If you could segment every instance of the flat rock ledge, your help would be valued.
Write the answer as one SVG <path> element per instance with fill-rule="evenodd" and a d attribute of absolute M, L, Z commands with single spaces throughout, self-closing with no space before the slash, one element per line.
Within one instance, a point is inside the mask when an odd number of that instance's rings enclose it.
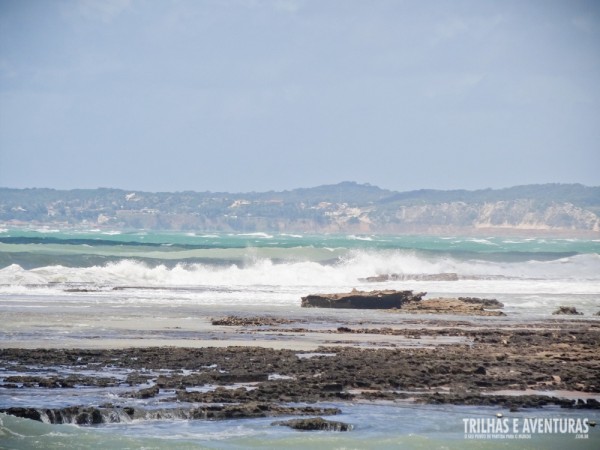
<path fill-rule="evenodd" d="M 214 318 L 211 320 L 211 324 L 217 326 L 270 326 L 293 323 L 293 321 L 288 319 L 277 317 L 246 317 L 228 316 L 221 318 Z"/>
<path fill-rule="evenodd" d="M 505 305 L 495 299 L 484 299 L 469 297 L 461 297 L 457 298 L 440 298 L 428 299 L 417 302 L 411 302 L 404 305 L 402 311 L 408 313 L 441 314 L 468 315 L 473 316 L 505 316 L 505 313 L 499 310 Z"/>
<path fill-rule="evenodd" d="M 320 294 L 309 295 L 301 298 L 301 307 L 331 308 L 368 309 L 398 309 L 402 307 L 403 303 L 419 301 L 427 293 L 419 293 L 415 294 L 410 290 L 404 291 L 388 290 L 360 291 L 355 289 L 348 293 Z"/>
<path fill-rule="evenodd" d="M 324 419 L 320 417 L 315 418 L 295 419 L 274 422 L 270 425 L 277 426 L 287 426 L 293 429 L 303 431 L 334 431 L 339 432 L 350 431 L 353 429 L 353 425 L 337 421 L 332 421 Z"/>
<path fill-rule="evenodd" d="M 423 299 L 425 292 L 414 293 L 410 290 L 400 291 L 390 290 L 359 291 L 355 289 L 348 293 L 315 294 L 302 297 L 301 307 L 363 309 L 394 309 L 409 313 L 449 314 L 470 315 L 503 316 L 503 312 L 498 310 L 505 306 L 495 299 L 484 299 L 473 297 Z"/>
<path fill-rule="evenodd" d="M 181 419 L 186 420 L 218 420 L 259 418 L 292 415 L 313 415 L 317 414 L 334 415 L 342 413 L 339 408 L 324 408 L 309 406 L 300 407 L 286 406 L 269 402 L 247 402 L 239 404 L 209 404 L 201 407 L 153 409 L 148 409 L 128 407 L 122 408 L 109 405 L 103 405 L 98 407 L 80 406 L 73 406 L 62 408 L 45 408 L 15 407 L 0 409 L 0 413 L 4 413 L 19 417 L 52 424 L 64 424 L 93 425 L 111 423 L 129 422 L 134 419 L 145 420 Z"/>

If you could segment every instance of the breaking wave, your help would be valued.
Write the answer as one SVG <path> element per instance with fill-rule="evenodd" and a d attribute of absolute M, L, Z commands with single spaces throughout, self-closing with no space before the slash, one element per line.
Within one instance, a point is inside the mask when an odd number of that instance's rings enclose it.
<path fill-rule="evenodd" d="M 330 285 L 346 286 L 356 284 L 357 280 L 380 275 L 398 274 L 397 279 L 420 275 L 455 274 L 457 279 L 515 279 L 600 281 L 600 256 L 596 254 L 578 255 L 546 261 L 533 260 L 522 262 L 475 260 L 465 260 L 443 255 L 429 255 L 414 251 L 352 251 L 330 263 L 309 260 L 280 262 L 269 258 L 257 257 L 250 252 L 243 262 L 228 264 L 212 264 L 179 262 L 174 265 L 160 264 L 151 265 L 135 259 L 123 259 L 89 267 L 71 267 L 60 265 L 52 265 L 28 269 L 14 263 L 0 270 L 0 286 L 50 285 L 58 283 L 93 284 L 103 286 L 137 285 L 142 286 L 248 286 L 267 285 L 271 286 Z"/>

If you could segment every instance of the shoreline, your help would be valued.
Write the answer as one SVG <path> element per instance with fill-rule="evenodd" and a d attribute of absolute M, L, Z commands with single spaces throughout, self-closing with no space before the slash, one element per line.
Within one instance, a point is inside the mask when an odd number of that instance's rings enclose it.
<path fill-rule="evenodd" d="M 40 344 L 29 341 L 11 344 L 5 341 L 0 346 L 0 363 L 11 375 L 3 377 L 0 388 L 16 395 L 51 386 L 57 396 L 62 389 L 119 386 L 124 392 L 114 405 L 77 405 L 73 417 L 85 413 L 90 421 L 95 407 L 97 423 L 104 423 L 102 409 L 122 408 L 127 406 L 126 398 L 160 397 L 162 402 L 177 402 L 179 410 L 192 411 L 197 404 L 208 405 L 219 411 L 214 418 L 230 418 L 229 404 L 239 406 L 235 417 L 278 416 L 283 406 L 333 402 L 350 403 L 388 401 L 393 403 L 438 404 L 495 406 L 511 411 L 555 405 L 562 408 L 600 410 L 600 321 L 566 318 L 520 323 L 504 321 L 491 327 L 494 320 L 476 322 L 474 317 L 418 318 L 411 314 L 399 316 L 395 325 L 346 318 L 328 326 L 310 327 L 309 318 L 299 320 L 270 314 L 213 317 L 211 326 L 220 339 L 89 339 L 85 345 L 70 348 L 69 341 Z M 21 403 L 21 410 L 6 408 L 0 410 L 17 416 L 33 418 L 34 407 Z M 287 415 L 305 415 L 302 410 L 284 410 Z M 82 375 L 91 371 L 102 373 L 102 377 Z M 53 417 L 63 417 L 65 413 L 52 410 Z M 116 373 L 127 372 L 126 380 L 119 379 Z"/>

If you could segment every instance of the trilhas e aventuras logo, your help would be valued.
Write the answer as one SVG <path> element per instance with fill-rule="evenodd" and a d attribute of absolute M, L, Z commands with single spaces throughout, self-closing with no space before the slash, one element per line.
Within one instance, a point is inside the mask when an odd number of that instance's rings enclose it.
<path fill-rule="evenodd" d="M 576 439 L 587 439 L 589 435 L 590 427 L 595 426 L 595 422 L 591 421 L 587 418 L 507 418 L 500 415 L 493 418 L 463 418 L 465 439 L 529 439 L 536 435 L 548 434 L 572 435 Z"/>

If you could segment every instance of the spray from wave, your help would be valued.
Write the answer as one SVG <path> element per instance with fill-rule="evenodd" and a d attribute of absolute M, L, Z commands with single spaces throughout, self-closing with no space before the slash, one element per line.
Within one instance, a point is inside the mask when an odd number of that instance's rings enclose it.
<path fill-rule="evenodd" d="M 309 260 L 280 262 L 248 253 L 243 262 L 225 265 L 181 262 L 171 266 L 164 264 L 149 265 L 135 259 L 126 259 L 89 267 L 70 267 L 55 265 L 26 269 L 16 264 L 0 269 L 0 285 L 45 285 L 59 283 L 84 283 L 108 286 L 131 285 L 158 286 L 253 286 L 352 285 L 361 279 L 381 275 L 396 274 L 402 276 L 446 274 L 456 274 L 458 279 L 497 278 L 549 280 L 600 281 L 600 255 L 594 254 L 578 255 L 547 261 L 533 260 L 522 262 L 475 260 L 465 260 L 443 255 L 429 255 L 414 251 L 396 251 L 351 251 L 332 264 Z"/>

